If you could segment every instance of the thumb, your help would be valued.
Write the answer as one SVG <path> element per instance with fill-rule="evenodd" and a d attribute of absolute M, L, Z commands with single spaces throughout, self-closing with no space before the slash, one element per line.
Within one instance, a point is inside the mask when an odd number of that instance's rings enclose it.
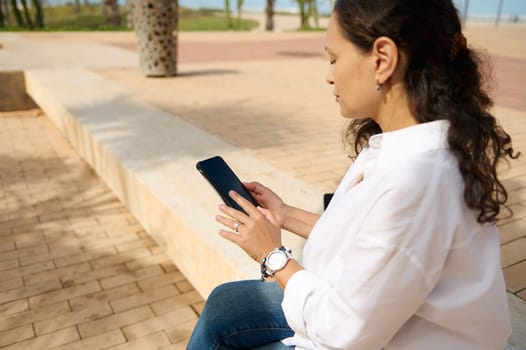
<path fill-rule="evenodd" d="M 260 211 L 265 217 L 268 220 L 274 225 L 279 227 L 280 225 L 277 219 L 271 210 L 263 208 L 264 207 L 258 206 L 257 207 L 258 211 Z"/>

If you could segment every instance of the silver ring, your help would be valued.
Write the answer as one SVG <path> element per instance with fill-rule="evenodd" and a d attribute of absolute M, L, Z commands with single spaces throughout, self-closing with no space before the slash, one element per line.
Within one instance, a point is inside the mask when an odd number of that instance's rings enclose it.
<path fill-rule="evenodd" d="M 236 222 L 234 225 L 234 230 L 236 233 L 240 233 L 239 232 L 238 230 L 241 224 L 242 223 Z"/>

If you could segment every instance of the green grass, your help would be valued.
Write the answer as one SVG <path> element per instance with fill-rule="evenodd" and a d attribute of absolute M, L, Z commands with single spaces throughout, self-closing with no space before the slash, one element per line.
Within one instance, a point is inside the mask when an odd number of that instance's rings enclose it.
<path fill-rule="evenodd" d="M 212 17 L 181 18 L 179 21 L 179 27 L 181 31 L 224 31 L 233 30 L 228 27 L 228 23 L 225 15 L 222 16 Z M 239 29 L 235 27 L 237 22 L 236 19 L 233 19 L 235 30 L 247 31 L 255 28 L 258 26 L 258 22 L 254 20 L 244 20 L 242 19 L 240 28 Z"/>
<path fill-rule="evenodd" d="M 89 31 L 93 30 L 102 31 L 122 31 L 133 30 L 125 25 L 127 13 L 122 11 L 121 16 L 123 25 L 117 26 L 112 26 L 105 23 L 105 19 L 102 15 L 100 6 L 83 6 L 79 14 L 76 14 L 72 5 L 63 5 L 44 8 L 44 19 L 45 27 L 37 30 L 40 31 Z M 233 18 L 234 28 L 229 28 L 225 13 L 219 10 L 207 9 L 203 9 L 199 11 L 185 8 L 180 8 L 179 13 L 179 30 L 184 31 L 219 31 L 238 30 L 245 31 L 253 29 L 258 26 L 258 22 L 254 20 L 250 20 L 242 19 L 239 30 L 236 25 L 237 21 Z M 14 25 L 4 27 L 0 27 L 0 31 L 26 31 L 28 28 L 20 28 Z"/>

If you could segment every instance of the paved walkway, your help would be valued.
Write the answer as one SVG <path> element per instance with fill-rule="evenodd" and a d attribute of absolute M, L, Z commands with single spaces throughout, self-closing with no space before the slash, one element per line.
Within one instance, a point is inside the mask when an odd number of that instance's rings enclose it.
<path fill-rule="evenodd" d="M 111 192 L 76 153 L 64 137 L 38 109 L 24 112 L 0 113 L 0 349 L 45 349 L 57 347 L 62 350 L 83 349 L 183 349 L 204 302 L 185 278 Z"/>
<path fill-rule="evenodd" d="M 182 349 L 204 302 L 127 211 L 82 161 L 43 115 L 38 110 L 0 114 L 0 349 L 47 349 L 64 345 L 64 349 Z M 89 47 L 95 64 L 84 63 L 87 67 L 124 86 L 134 94 L 245 150 L 250 154 L 326 191 L 332 191 L 349 164 L 341 139 L 342 122 L 328 86 L 323 83 L 327 64 L 322 52 L 323 34 L 288 33 L 280 34 L 190 33 L 181 35 L 181 77 L 146 80 L 131 63 L 130 55 L 134 55 L 135 39 L 131 33 L 107 33 L 53 34 L 22 34 L 22 39 L 38 48 Z M 526 59 L 525 26 L 504 26 L 498 29 L 482 26 L 467 29 L 467 35 L 472 45 L 486 49 L 495 63 L 497 89 L 495 93 L 497 116 L 512 135 L 517 149 L 526 151 L 526 97 L 524 89 Z M 524 157 L 502 172 L 515 216 L 501 222 L 502 261 L 508 290 L 526 301 L 526 161 Z M 22 68 L 48 65 L 45 53 L 40 61 L 28 56 L 21 62 L 3 62 L 0 51 L 0 66 Z M 75 52 L 62 51 L 55 59 L 65 65 L 83 64 L 72 58 Z M 0 36 L 6 51 L 18 41 Z M 117 56 L 106 56 L 110 62 L 103 64 L 104 51 Z"/>

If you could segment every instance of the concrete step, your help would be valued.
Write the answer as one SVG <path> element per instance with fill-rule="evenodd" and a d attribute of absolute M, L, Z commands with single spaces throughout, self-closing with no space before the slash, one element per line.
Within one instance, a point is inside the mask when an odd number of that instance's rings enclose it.
<path fill-rule="evenodd" d="M 212 188 L 196 170 L 196 161 L 220 154 L 231 166 L 241 179 L 259 181 L 271 187 L 290 204 L 320 212 L 322 208 L 322 194 L 320 190 L 295 178 L 249 155 L 219 138 L 189 124 L 178 117 L 148 105 L 122 88 L 92 72 L 82 69 L 35 69 L 25 71 L 26 88 L 28 93 L 63 133 L 81 156 L 87 161 L 168 255 L 205 299 L 217 284 L 228 281 L 249 278 L 259 278 L 259 266 L 239 248 L 218 235 L 219 226 L 214 218 L 218 212 L 219 198 Z M 286 232 L 283 242 L 293 250 L 295 257 L 301 260 L 301 250 L 304 240 Z"/>

